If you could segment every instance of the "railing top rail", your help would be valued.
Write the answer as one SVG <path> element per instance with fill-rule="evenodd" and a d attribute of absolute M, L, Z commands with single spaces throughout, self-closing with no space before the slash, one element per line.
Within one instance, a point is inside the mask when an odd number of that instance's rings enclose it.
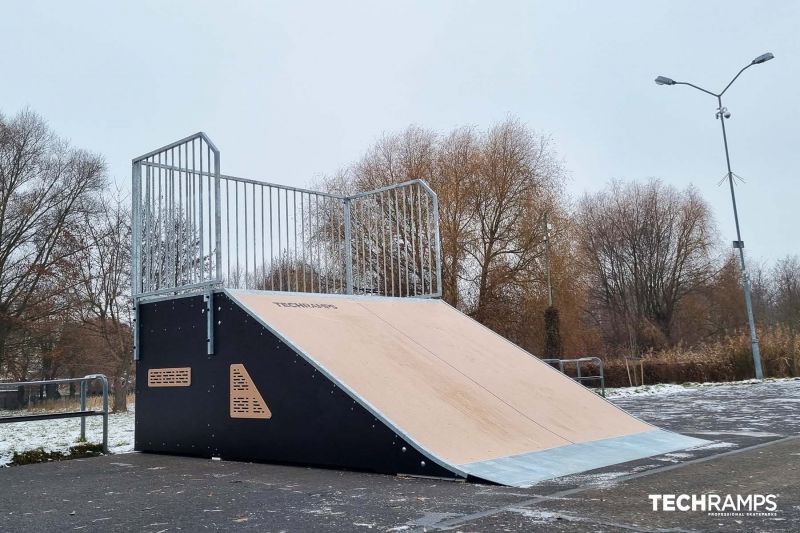
<path fill-rule="evenodd" d="M 415 179 L 400 183 L 392 184 L 372 190 L 354 194 L 343 198 L 350 200 L 366 197 L 384 192 L 413 185 L 419 185 L 431 195 L 435 196 L 435 192 L 431 189 L 425 181 L 420 179 Z"/>
<path fill-rule="evenodd" d="M 584 362 L 597 361 L 602 363 L 602 359 L 598 357 L 580 357 L 582 358 L 567 359 L 549 358 L 541 359 L 541 361 L 548 363 L 569 363 Z"/>
<path fill-rule="evenodd" d="M 387 191 L 419 184 L 429 195 L 436 195 L 433 190 L 423 179 L 415 179 L 400 183 L 392 184 L 372 190 L 360 192 L 350 195 L 344 195 L 311 189 L 280 184 L 267 181 L 225 174 L 219 174 L 220 178 L 259 186 L 263 186 L 283 189 L 296 192 L 333 198 L 344 200 L 353 200 L 378 194 Z M 149 167 L 177 171 L 186 171 L 176 166 L 166 164 L 148 161 L 143 161 L 139 158 L 141 165 Z M 205 171 L 194 170 L 193 173 L 197 175 L 209 177 L 216 177 L 216 173 L 204 170 Z"/>
<path fill-rule="evenodd" d="M 38 386 L 39 385 L 64 384 L 85 381 L 99 380 L 107 382 L 107 377 L 102 374 L 93 374 L 82 377 L 72 378 L 64 378 L 49 380 L 28 381 L 16 382 L 0 382 L 0 387 Z"/>
<path fill-rule="evenodd" d="M 153 156 L 179 146 L 196 139 L 201 139 L 206 142 L 209 147 L 214 151 L 215 155 L 219 155 L 219 151 L 216 146 L 204 132 L 200 131 L 187 137 L 151 151 L 145 154 L 132 159 L 133 163 L 141 162 Z"/>

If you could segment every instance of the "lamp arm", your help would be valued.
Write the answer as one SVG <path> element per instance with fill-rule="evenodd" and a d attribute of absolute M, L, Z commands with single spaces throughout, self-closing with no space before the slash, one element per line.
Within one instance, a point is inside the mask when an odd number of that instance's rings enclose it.
<path fill-rule="evenodd" d="M 750 63 L 741 69 L 734 77 L 726 86 L 720 94 L 719 96 L 722 96 L 728 89 L 744 71 L 753 65 L 755 63 Z"/>
<path fill-rule="evenodd" d="M 701 87 L 698 86 L 691 83 L 685 82 L 677 82 L 676 80 L 675 85 L 686 85 L 694 88 L 717 98 L 722 95 L 718 95 Z"/>

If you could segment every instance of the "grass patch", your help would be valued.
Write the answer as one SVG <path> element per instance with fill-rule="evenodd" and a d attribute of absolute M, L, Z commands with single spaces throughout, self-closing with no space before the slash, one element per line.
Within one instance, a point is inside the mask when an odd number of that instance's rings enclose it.
<path fill-rule="evenodd" d="M 79 458 L 92 457 L 102 455 L 102 444 L 87 443 L 84 442 L 71 446 L 67 452 L 58 451 L 45 451 L 42 447 L 32 450 L 20 452 L 14 452 L 10 463 L 11 466 L 15 466 Z"/>

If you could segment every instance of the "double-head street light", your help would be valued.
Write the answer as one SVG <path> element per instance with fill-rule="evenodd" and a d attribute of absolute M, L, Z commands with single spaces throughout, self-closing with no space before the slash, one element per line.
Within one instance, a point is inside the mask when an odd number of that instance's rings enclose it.
<path fill-rule="evenodd" d="M 733 175 L 731 167 L 725 125 L 725 121 L 731 116 L 726 107 L 722 106 L 722 97 L 728 89 L 744 71 L 754 65 L 761 64 L 774 58 L 773 53 L 766 53 L 756 58 L 738 72 L 719 94 L 714 93 L 691 83 L 678 81 L 659 75 L 654 81 L 659 85 L 687 85 L 717 98 L 718 104 L 716 117 L 721 123 L 727 167 L 727 177 L 729 183 L 736 229 L 737 240 L 733 242 L 733 248 L 738 249 L 741 262 L 742 278 L 746 308 L 750 332 L 752 352 L 756 379 L 763 380 L 763 373 L 759 348 L 752 307 L 750 280 L 746 269 L 743 249 L 744 243 L 741 237 L 739 221 L 734 189 Z"/>

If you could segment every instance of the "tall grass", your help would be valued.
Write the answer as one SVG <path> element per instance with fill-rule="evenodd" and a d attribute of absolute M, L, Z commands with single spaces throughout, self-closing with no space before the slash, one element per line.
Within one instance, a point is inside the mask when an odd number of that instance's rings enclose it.
<path fill-rule="evenodd" d="M 21 410 L 31 414 L 39 414 L 57 412 L 80 411 L 80 399 L 77 394 L 74 396 L 63 395 L 61 398 L 39 400 L 34 403 L 30 403 L 22 408 Z M 87 395 L 86 402 L 86 408 L 89 410 L 102 410 L 102 396 L 95 394 Z M 127 404 L 129 408 L 135 406 L 135 394 L 129 393 L 127 399 Z M 109 393 L 109 411 L 113 410 L 114 401 L 113 394 Z"/>
<path fill-rule="evenodd" d="M 740 331 L 714 341 L 690 347 L 678 346 L 661 351 L 646 353 L 643 358 L 645 383 L 668 383 L 732 381 L 754 378 L 750 337 L 748 331 Z M 767 328 L 759 328 L 758 332 L 764 377 L 800 377 L 800 334 L 785 326 L 779 325 Z M 606 386 L 629 386 L 624 358 L 608 358 L 605 364 Z"/>

